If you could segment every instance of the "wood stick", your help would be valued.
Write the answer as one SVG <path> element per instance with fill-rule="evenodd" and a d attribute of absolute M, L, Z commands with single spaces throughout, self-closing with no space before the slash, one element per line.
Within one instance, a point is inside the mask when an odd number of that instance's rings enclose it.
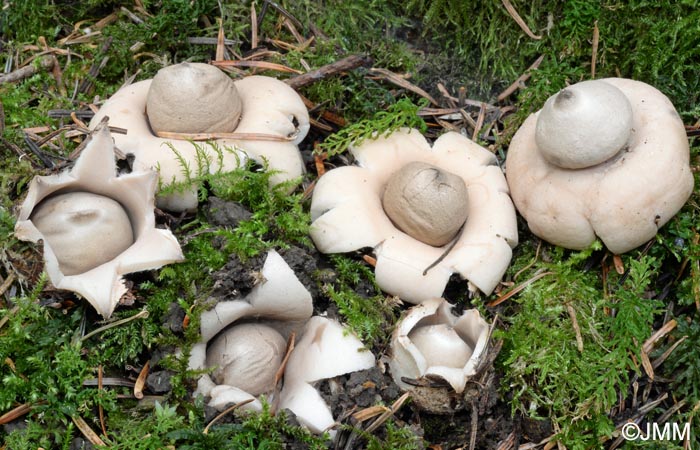
<path fill-rule="evenodd" d="M 6 83 L 20 81 L 32 76 L 41 70 L 48 70 L 52 68 L 54 64 L 54 59 L 50 56 L 46 56 L 41 59 L 38 67 L 32 64 L 20 68 L 6 74 L 0 75 L 0 83 Z"/>
<path fill-rule="evenodd" d="M 370 70 L 372 74 L 377 74 L 380 78 L 390 82 L 402 88 L 415 93 L 425 98 L 434 105 L 438 105 L 437 101 L 428 93 L 419 87 L 409 82 L 404 78 L 388 70 L 380 68 L 372 68 Z"/>
<path fill-rule="evenodd" d="M 529 79 L 531 75 L 531 71 L 537 69 L 544 59 L 544 54 L 537 58 L 537 59 L 529 68 L 504 91 L 497 97 L 497 101 L 503 101 L 519 88 L 520 88 L 522 83 Z"/>
<path fill-rule="evenodd" d="M 368 66 L 372 64 L 372 60 L 366 55 L 352 55 L 333 63 L 323 66 L 316 70 L 295 76 L 284 81 L 295 89 L 311 84 L 319 80 L 338 73 L 355 69 L 359 67 Z"/>
<path fill-rule="evenodd" d="M 99 63 L 95 61 L 90 68 L 87 76 L 81 83 L 78 89 L 78 92 L 83 93 L 87 93 L 93 84 L 93 80 L 96 79 L 100 72 L 106 65 L 109 60 L 109 56 L 106 56 L 101 59 Z M 109 37 L 103 44 L 100 49 L 100 53 L 106 53 L 112 43 L 113 39 L 112 37 Z"/>
<path fill-rule="evenodd" d="M 24 140 L 27 145 L 31 151 L 41 162 L 45 168 L 54 169 L 55 165 L 51 159 L 43 153 L 35 143 L 36 142 L 32 141 L 26 132 L 24 135 Z"/>

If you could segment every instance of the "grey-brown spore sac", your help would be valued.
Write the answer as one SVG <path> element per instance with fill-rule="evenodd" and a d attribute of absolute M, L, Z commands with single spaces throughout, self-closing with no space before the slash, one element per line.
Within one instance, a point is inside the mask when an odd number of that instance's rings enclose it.
<path fill-rule="evenodd" d="M 420 241 L 432 246 L 441 247 L 451 242 L 467 219 L 469 206 L 467 187 L 462 178 L 455 174 L 424 162 L 411 162 L 392 175 L 387 184 L 382 199 L 382 204 L 387 215 L 400 230 Z"/>

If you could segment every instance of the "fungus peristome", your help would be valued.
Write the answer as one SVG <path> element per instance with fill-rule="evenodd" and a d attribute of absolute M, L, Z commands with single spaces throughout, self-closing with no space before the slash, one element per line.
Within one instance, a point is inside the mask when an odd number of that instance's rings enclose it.
<path fill-rule="evenodd" d="M 77 292 L 92 304 L 105 319 L 110 317 L 120 298 L 127 290 L 122 278 L 123 274 L 157 268 L 184 259 L 179 244 L 170 231 L 155 228 L 154 199 L 158 175 L 152 171 L 135 171 L 129 174 L 118 175 L 112 138 L 107 127 L 103 125 L 94 131 L 73 168 L 55 175 L 35 177 L 31 182 L 27 196 L 19 211 L 15 234 L 19 239 L 35 242 L 43 241 L 45 268 L 51 282 L 57 288 Z"/>
<path fill-rule="evenodd" d="M 530 116 L 523 124 L 511 141 L 506 160 L 506 174 L 513 201 L 534 234 L 554 244 L 573 249 L 587 248 L 598 236 L 611 252 L 618 254 L 626 252 L 648 241 L 681 208 L 692 192 L 693 178 L 689 166 L 689 145 L 682 121 L 668 98 L 651 86 L 635 80 L 611 78 L 579 83 L 566 88 L 547 101 L 543 110 Z"/>
<path fill-rule="evenodd" d="M 409 391 L 418 406 L 434 413 L 452 413 L 464 406 L 464 392 L 468 381 L 480 371 L 488 348 L 489 326 L 476 309 L 465 310 L 459 317 L 452 313 L 453 306 L 442 298 L 432 298 L 408 310 L 405 316 L 399 321 L 391 339 L 390 371 L 394 380 L 401 389 Z M 445 381 L 446 387 L 440 384 L 430 385 L 438 379 Z"/>
<path fill-rule="evenodd" d="M 299 177 L 304 171 L 304 165 L 297 146 L 305 137 L 310 127 L 308 113 L 302 100 L 294 90 L 282 81 L 267 76 L 250 76 L 234 81 L 215 67 L 200 63 L 182 63 L 162 69 L 153 80 L 144 80 L 122 88 L 106 101 L 90 123 L 91 129 L 107 116 L 111 126 L 127 129 L 125 134 L 115 134 L 115 143 L 120 150 L 134 155 L 134 167 L 138 169 L 158 169 L 163 184 L 186 181 L 185 171 L 195 176 L 200 169 L 212 173 L 232 170 L 240 166 L 248 156 L 276 171 L 269 179 L 273 185 Z M 176 211 L 197 209 L 196 185 L 185 192 L 159 196 L 157 200 L 160 207 Z M 211 135 L 212 141 L 194 143 L 183 135 L 182 139 L 159 137 L 157 133 L 181 133 L 182 128 L 189 133 Z M 156 114 L 158 126 L 177 128 L 173 130 L 155 129 L 150 122 L 151 109 Z M 170 92 L 180 101 L 174 104 L 165 100 Z M 201 92 L 204 97 L 194 98 L 195 92 Z M 240 103 L 240 115 L 236 112 Z"/>
<path fill-rule="evenodd" d="M 324 253 L 348 252 L 367 247 L 373 248 L 377 258 L 376 281 L 383 290 L 411 303 L 418 303 L 428 298 L 441 296 L 451 274 L 457 273 L 486 294 L 490 293 L 499 282 L 511 259 L 512 251 L 518 240 L 514 207 L 509 197 L 507 184 L 493 154 L 458 133 L 446 133 L 436 140 L 432 147 L 417 130 L 402 129 L 392 134 L 349 147 L 358 165 L 341 167 L 330 171 L 320 178 L 314 190 L 311 208 L 312 223 L 310 233 L 318 249 Z M 466 188 L 466 197 L 452 194 L 460 188 L 449 187 L 448 203 L 439 196 L 441 183 L 432 183 L 438 195 L 427 196 L 435 222 L 440 223 L 446 217 L 458 217 L 449 221 L 459 225 L 446 244 L 435 246 L 421 240 L 421 236 L 415 237 L 397 227 L 383 206 L 387 186 L 398 171 L 416 162 L 425 163 L 432 174 L 428 179 L 439 180 L 452 175 L 460 178 Z M 459 224 L 464 219 L 463 208 L 468 208 L 465 223 Z M 436 169 L 449 175 L 439 174 Z M 453 197 L 460 199 L 453 203 Z"/>

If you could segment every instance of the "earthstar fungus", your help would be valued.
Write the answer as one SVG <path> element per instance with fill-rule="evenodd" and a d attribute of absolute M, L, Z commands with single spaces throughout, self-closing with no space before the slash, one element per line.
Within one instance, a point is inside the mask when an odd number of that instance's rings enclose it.
<path fill-rule="evenodd" d="M 281 256 L 273 250 L 269 252 L 260 274 L 262 281 L 245 297 L 230 301 L 222 301 L 201 315 L 201 341 L 193 347 L 189 363 L 191 370 L 214 368 L 213 372 L 200 377 L 195 393 L 212 397 L 208 405 L 222 411 L 227 405 L 248 401 L 242 409 L 259 411 L 263 408 L 259 396 L 264 395 L 278 409 L 289 409 L 296 414 L 299 421 L 314 432 L 321 432 L 334 423 L 330 409 L 312 384 L 317 381 L 372 367 L 375 361 L 371 351 L 361 351 L 363 344 L 335 321 L 322 317 L 311 317 L 313 310 L 311 296 Z M 284 367 L 283 388 L 275 399 L 275 378 L 287 350 L 286 343 L 292 333 L 296 335 L 296 345 Z"/>
<path fill-rule="evenodd" d="M 402 129 L 392 134 L 349 147 L 358 165 L 333 169 L 320 178 L 314 190 L 311 208 L 312 223 L 310 234 L 319 250 L 325 253 L 349 252 L 366 247 L 373 248 L 377 261 L 375 273 L 378 285 L 385 291 L 411 303 L 418 303 L 431 297 L 440 297 L 451 275 L 457 273 L 486 294 L 490 293 L 499 282 L 509 263 L 518 239 L 515 212 L 504 176 L 493 154 L 458 133 L 446 133 L 436 140 L 432 147 L 417 130 Z"/>
<path fill-rule="evenodd" d="M 55 175 L 35 177 L 31 182 L 27 196 L 19 211 L 15 234 L 19 239 L 34 242 L 43 241 L 45 268 L 51 282 L 57 288 L 77 292 L 92 304 L 102 317 L 109 318 L 126 289 L 122 276 L 129 273 L 157 268 L 184 259 L 179 244 L 170 231 L 155 228 L 154 198 L 158 175 L 152 171 L 136 171 L 118 176 L 115 161 L 114 145 L 108 127 L 103 125 L 95 130 L 72 169 Z"/>
<path fill-rule="evenodd" d="M 308 112 L 299 95 L 283 81 L 263 76 L 250 76 L 234 81 L 216 67 L 201 63 L 182 63 L 161 69 L 154 79 L 137 82 L 122 88 L 106 101 L 90 123 L 91 128 L 97 125 L 105 116 L 109 117 L 109 125 L 126 129 L 126 134 L 115 135 L 115 143 L 123 152 L 135 155 L 134 167 L 138 169 L 158 169 L 163 184 L 187 181 L 186 171 L 193 176 L 201 170 L 213 173 L 232 170 L 238 167 L 249 157 L 279 172 L 272 175 L 269 182 L 276 184 L 299 177 L 305 170 L 298 146 L 310 128 Z M 185 192 L 158 196 L 158 206 L 176 211 L 197 209 L 196 185 Z M 195 144 L 194 140 L 209 139 Z"/>
<path fill-rule="evenodd" d="M 418 406 L 434 413 L 451 413 L 464 406 L 464 392 L 468 381 L 478 373 L 488 347 L 489 333 L 489 326 L 476 309 L 467 310 L 458 317 L 452 313 L 453 305 L 441 298 L 432 298 L 410 309 L 397 325 L 391 339 L 391 356 L 389 364 L 392 377 L 399 387 L 410 392 Z M 430 386 L 437 380 L 443 381 L 434 386 Z"/>
<path fill-rule="evenodd" d="M 506 174 L 514 203 L 534 234 L 554 244 L 573 249 L 587 248 L 598 236 L 613 254 L 624 253 L 648 241 L 681 208 L 692 192 L 694 181 L 689 165 L 689 146 L 683 123 L 669 99 L 653 87 L 638 81 L 616 78 L 580 82 L 565 88 L 546 102 L 542 110 L 530 116 L 513 137 L 506 158 Z"/>

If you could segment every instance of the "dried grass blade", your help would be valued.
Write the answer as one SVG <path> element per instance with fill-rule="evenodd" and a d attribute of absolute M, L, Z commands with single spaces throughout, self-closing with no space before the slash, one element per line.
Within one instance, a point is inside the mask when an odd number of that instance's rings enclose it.
<path fill-rule="evenodd" d="M 458 113 L 462 110 L 458 107 L 453 108 L 422 108 L 418 111 L 418 115 L 422 117 L 431 116 L 443 116 Z"/>
<path fill-rule="evenodd" d="M 312 118 L 308 118 L 311 125 L 312 126 L 323 131 L 329 132 L 329 133 L 333 131 L 333 127 L 332 127 Z"/>
<path fill-rule="evenodd" d="M 266 41 L 272 44 L 276 47 L 289 51 L 305 51 L 314 41 L 316 37 L 313 36 L 298 45 L 295 45 L 284 41 L 273 39 L 266 39 Z"/>
<path fill-rule="evenodd" d="M 87 124 L 77 117 L 76 113 L 73 110 L 70 115 L 72 121 L 79 127 L 84 129 L 88 129 L 88 128 Z"/>
<path fill-rule="evenodd" d="M 225 38 L 223 26 L 223 21 L 220 17 L 218 20 L 219 24 L 216 49 L 215 56 L 215 61 L 222 61 L 226 58 L 224 57 L 225 51 Z"/>
<path fill-rule="evenodd" d="M 213 425 L 226 415 L 235 410 L 245 405 L 254 401 L 254 399 L 248 399 L 233 405 L 222 412 L 213 419 L 203 430 L 203 434 L 208 434 L 209 428 Z"/>
<path fill-rule="evenodd" d="M 135 383 L 130 380 L 122 378 L 110 377 L 102 377 L 102 386 L 117 386 L 129 388 L 133 388 Z M 99 379 L 87 379 L 83 381 L 82 386 L 99 386 L 100 383 Z"/>
<path fill-rule="evenodd" d="M 150 359 L 144 365 L 140 372 L 134 385 L 133 391 L 134 397 L 140 400 L 144 397 L 143 390 L 149 372 L 150 364 Z"/>
<path fill-rule="evenodd" d="M 597 55 L 599 43 L 599 30 L 598 23 L 597 19 L 594 23 L 592 41 L 592 47 L 591 70 L 591 78 L 595 78 L 597 58 Z"/>
<path fill-rule="evenodd" d="M 82 417 L 76 415 L 71 417 L 73 421 L 82 433 L 91 444 L 96 445 L 102 446 L 106 446 L 105 442 L 95 433 L 85 421 Z"/>
<path fill-rule="evenodd" d="M 643 368 L 650 380 L 654 380 L 654 369 L 647 352 L 642 348 L 640 352 L 641 362 Z"/>
<path fill-rule="evenodd" d="M 518 13 L 509 0 L 502 0 L 502 3 L 511 17 L 512 17 L 521 29 L 531 38 L 535 40 L 543 39 L 541 35 L 536 35 L 530 30 L 528 26 Z"/>
<path fill-rule="evenodd" d="M 0 285 L 0 296 L 4 294 L 14 282 L 16 279 L 15 273 L 11 272 L 5 280 Z"/>
<path fill-rule="evenodd" d="M 377 259 L 369 255 L 363 255 L 362 257 L 364 261 L 368 264 L 373 267 L 376 267 L 377 263 Z"/>
<path fill-rule="evenodd" d="M 93 331 L 85 335 L 81 338 L 81 342 L 85 341 L 93 336 L 102 332 L 108 329 L 122 325 L 136 319 L 143 318 L 147 318 L 149 314 L 148 310 L 145 309 L 130 317 L 124 318 L 108 324 Z"/>
<path fill-rule="evenodd" d="M 13 421 L 18 418 L 23 416 L 30 412 L 32 408 L 32 403 L 24 403 L 14 408 L 1 416 L 0 417 L 0 425 L 3 425 Z"/>
<path fill-rule="evenodd" d="M 472 136 L 472 141 L 476 142 L 477 141 L 479 132 L 483 126 L 484 121 L 485 119 L 485 115 L 486 109 L 485 104 L 481 104 L 480 107 L 479 114 L 476 122 L 474 126 L 474 130 Z"/>
<path fill-rule="evenodd" d="M 270 70 L 287 73 L 302 74 L 303 72 L 280 64 L 263 61 L 230 60 L 225 60 L 221 61 L 213 61 L 212 64 L 218 67 L 232 67 L 236 68 L 243 67 L 258 68 L 256 69 Z"/>
<path fill-rule="evenodd" d="M 487 304 L 488 307 L 493 307 L 498 305 L 502 303 L 515 295 L 521 291 L 530 284 L 546 276 L 554 274 L 555 273 L 550 271 L 548 272 L 544 272 L 537 274 L 509 291 L 500 297 Z"/>
<path fill-rule="evenodd" d="M 363 422 L 370 419 L 378 416 L 390 410 L 388 407 L 380 405 L 370 407 L 366 408 L 353 414 L 353 418 L 359 422 Z"/>
<path fill-rule="evenodd" d="M 584 345 L 582 336 L 580 328 L 577 319 L 576 312 L 571 304 L 567 303 L 567 310 L 570 317 L 572 321 L 572 325 L 574 329 L 577 345 L 578 351 L 583 354 L 584 349 Z"/>
<path fill-rule="evenodd" d="M 428 100 L 434 105 L 438 105 L 438 102 L 429 94 L 419 87 L 409 82 L 405 79 L 397 74 L 386 69 L 380 68 L 371 68 L 369 72 L 376 75 L 380 78 L 390 82 L 400 87 L 415 93 Z"/>
<path fill-rule="evenodd" d="M 377 418 L 372 424 L 367 427 L 366 432 L 370 433 L 374 431 L 399 410 L 410 396 L 410 392 L 406 392 L 393 403 L 390 409 L 386 411 Z"/>
<path fill-rule="evenodd" d="M 256 49 L 258 46 L 258 24 L 257 13 L 255 7 L 255 3 L 251 3 L 250 11 L 251 19 L 251 48 Z"/>
<path fill-rule="evenodd" d="M 201 141 L 219 139 L 250 140 L 266 141 L 285 142 L 293 141 L 294 136 L 287 137 L 278 135 L 259 133 L 188 133 L 166 132 L 161 131 L 159 132 L 155 132 L 156 136 L 167 139 L 189 140 L 194 141 Z"/>
<path fill-rule="evenodd" d="M 320 177 L 325 174 L 326 170 L 324 165 L 325 155 L 326 154 L 320 154 L 314 153 L 314 162 L 318 177 Z"/>
<path fill-rule="evenodd" d="M 663 354 L 653 361 L 652 366 L 655 369 L 659 367 L 682 342 L 686 340 L 689 336 L 684 336 L 677 341 L 663 353 Z"/>
<path fill-rule="evenodd" d="M 441 95 L 446 99 L 448 103 L 451 108 L 457 108 L 457 103 L 459 99 L 451 95 L 446 88 L 442 83 L 438 82 L 437 84 L 437 88 Z"/>
<path fill-rule="evenodd" d="M 271 410 L 274 414 L 278 409 L 281 396 L 281 388 L 282 386 L 280 382 L 283 378 L 286 367 L 291 354 L 295 347 L 296 332 L 292 332 L 289 337 L 287 344 L 286 352 L 284 357 L 275 375 L 274 382 L 274 392 L 273 397 L 274 399 Z"/>
<path fill-rule="evenodd" d="M 288 19 L 284 20 L 284 24 L 288 29 L 290 32 L 294 37 L 298 44 L 302 44 L 305 40 L 303 36 L 299 33 L 297 29 L 292 22 Z"/>
<path fill-rule="evenodd" d="M 677 327 L 677 322 L 675 319 L 671 319 L 671 320 L 667 322 L 658 330 L 654 333 L 644 342 L 643 347 L 643 351 L 647 352 L 647 353 L 651 352 L 657 342 Z"/>
<path fill-rule="evenodd" d="M 618 255 L 613 255 L 613 259 L 614 267 L 616 271 L 619 275 L 623 275 L 625 272 L 624 264 L 620 256 Z"/>
<path fill-rule="evenodd" d="M 287 349 L 285 355 L 275 376 L 275 384 L 277 385 L 282 378 L 284 373 L 285 368 L 291 354 L 295 347 L 295 343 L 296 333 L 292 332 L 288 340 L 287 345 Z"/>

